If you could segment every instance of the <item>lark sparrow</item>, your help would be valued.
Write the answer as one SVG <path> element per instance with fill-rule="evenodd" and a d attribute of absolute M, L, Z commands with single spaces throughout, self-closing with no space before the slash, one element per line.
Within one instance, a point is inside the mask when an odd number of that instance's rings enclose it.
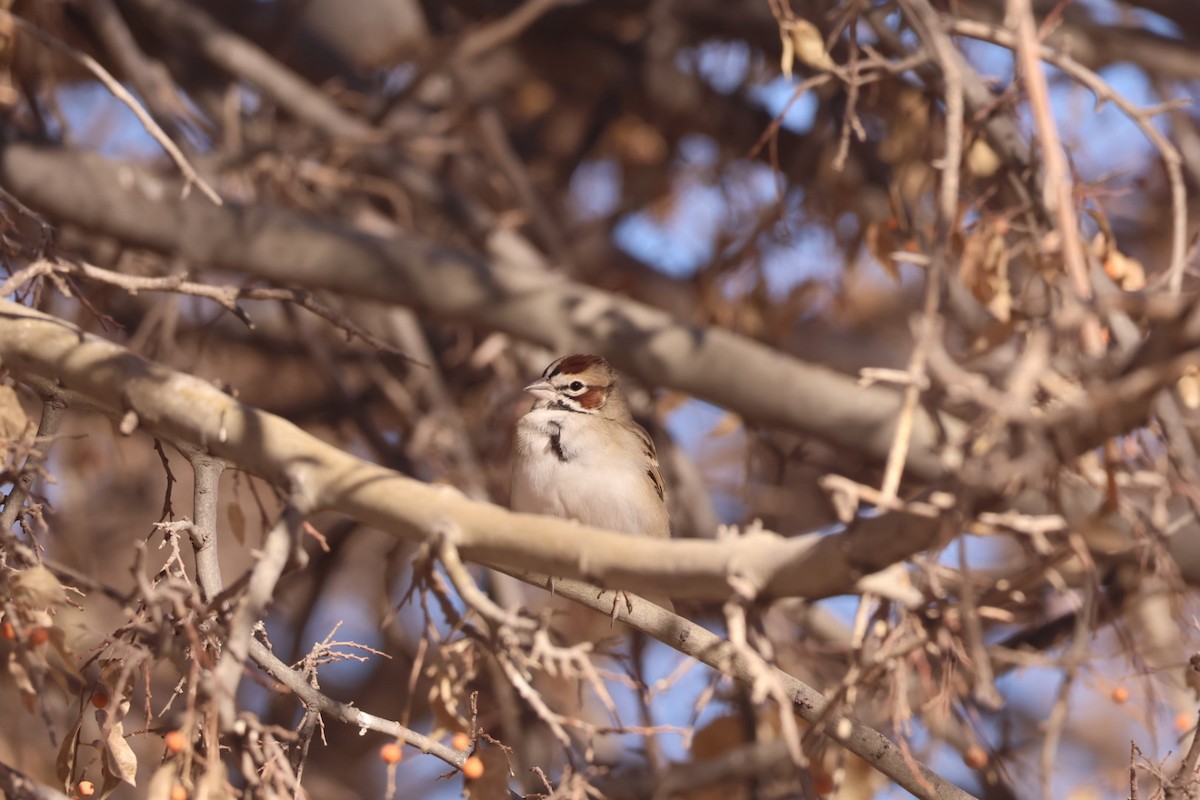
<path fill-rule="evenodd" d="M 594 526 L 624 533 L 661 538 L 671 536 L 664 487 L 654 446 L 647 432 L 634 421 L 613 370 L 602 356 L 578 354 L 559 358 L 547 367 L 539 380 L 524 388 L 537 398 L 531 410 L 519 420 L 515 434 L 511 505 L 515 511 L 561 516 Z M 654 597 L 651 601 L 670 609 L 670 600 Z"/>

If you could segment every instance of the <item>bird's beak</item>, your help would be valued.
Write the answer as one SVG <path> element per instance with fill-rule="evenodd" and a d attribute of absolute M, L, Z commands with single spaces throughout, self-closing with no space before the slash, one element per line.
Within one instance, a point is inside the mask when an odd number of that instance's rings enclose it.
<path fill-rule="evenodd" d="M 531 393 L 537 398 L 549 400 L 554 398 L 556 393 L 551 383 L 545 380 L 541 380 L 524 387 L 523 391 Z"/>

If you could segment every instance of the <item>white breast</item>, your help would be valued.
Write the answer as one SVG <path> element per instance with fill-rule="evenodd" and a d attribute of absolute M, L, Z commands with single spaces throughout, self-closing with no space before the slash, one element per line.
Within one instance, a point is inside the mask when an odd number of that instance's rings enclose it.
<path fill-rule="evenodd" d="M 517 425 L 511 503 L 515 511 L 555 515 L 575 519 L 584 524 L 632 534 L 659 536 L 668 536 L 665 513 L 646 472 L 647 467 L 635 435 L 618 424 L 599 417 L 558 410 L 535 409 L 521 419 Z M 556 434 L 561 455 L 555 451 L 551 437 Z"/>

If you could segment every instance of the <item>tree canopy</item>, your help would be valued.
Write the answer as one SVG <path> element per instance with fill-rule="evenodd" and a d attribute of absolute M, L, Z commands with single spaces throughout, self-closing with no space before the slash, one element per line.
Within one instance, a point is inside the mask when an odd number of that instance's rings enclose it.
<path fill-rule="evenodd" d="M 1200 581 L 1200 323 L 1195 252 L 1200 24 L 1191 0 L 356 0 L 9 0 L 0 4 L 0 470 L 0 794 L 10 798 L 436 797 L 843 798 L 1193 797 L 1198 793 L 1196 583 Z M 507 509 L 512 428 L 531 402 L 520 390 L 555 357 L 595 352 L 613 363 L 659 451 L 672 518 L 671 542 L 634 537 Z M 675 614 L 635 595 L 671 595 Z"/>

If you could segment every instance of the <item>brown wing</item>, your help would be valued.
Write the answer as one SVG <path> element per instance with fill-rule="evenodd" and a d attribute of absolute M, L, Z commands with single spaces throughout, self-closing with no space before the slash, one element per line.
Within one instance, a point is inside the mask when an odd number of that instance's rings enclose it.
<path fill-rule="evenodd" d="M 659 463 L 652 439 L 645 429 L 635 423 L 630 424 L 642 445 L 647 464 L 647 475 L 652 483 L 659 499 L 665 503 L 665 486 L 660 472 Z"/>

